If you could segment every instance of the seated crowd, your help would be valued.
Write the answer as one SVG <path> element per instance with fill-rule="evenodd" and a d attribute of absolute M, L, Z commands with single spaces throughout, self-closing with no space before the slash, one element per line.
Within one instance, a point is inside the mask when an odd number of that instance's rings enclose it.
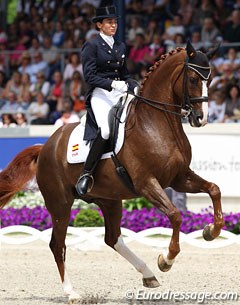
<path fill-rule="evenodd" d="M 61 1 L 23 1 L 17 0 L 16 15 L 9 17 L 9 23 L 6 31 L 0 30 L 0 127 L 24 127 L 30 124 L 54 124 L 61 126 L 70 122 L 78 122 L 86 111 L 84 100 L 86 90 L 80 57 L 81 48 L 84 42 L 97 34 L 95 27 L 90 21 L 97 6 L 102 5 L 105 1 L 73 1 L 69 0 Z M 218 54 L 211 61 L 213 79 L 210 85 L 209 96 L 209 122 L 240 122 L 240 45 L 235 44 L 240 42 L 240 1 L 180 0 L 176 1 L 162 0 L 126 0 L 126 42 L 128 50 L 128 69 L 132 76 L 140 83 L 143 79 L 150 66 L 164 54 L 173 48 L 185 45 L 188 38 L 196 49 L 206 51 L 218 42 L 222 43 Z"/>

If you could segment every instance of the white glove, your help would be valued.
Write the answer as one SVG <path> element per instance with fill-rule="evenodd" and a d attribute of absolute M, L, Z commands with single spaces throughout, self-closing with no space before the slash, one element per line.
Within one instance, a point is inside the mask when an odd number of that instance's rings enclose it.
<path fill-rule="evenodd" d="M 139 91 L 139 87 L 137 86 L 133 88 L 135 89 L 133 90 L 135 95 L 138 95 Z"/>
<path fill-rule="evenodd" d="M 125 81 L 114 81 L 116 80 L 112 81 L 111 87 L 114 89 L 115 89 L 121 92 L 122 93 L 124 93 L 128 91 L 128 86 Z"/>

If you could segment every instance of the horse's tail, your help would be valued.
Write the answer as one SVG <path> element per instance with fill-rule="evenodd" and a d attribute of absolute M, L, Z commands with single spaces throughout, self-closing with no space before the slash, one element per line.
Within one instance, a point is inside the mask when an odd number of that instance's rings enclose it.
<path fill-rule="evenodd" d="M 23 189 L 27 182 L 33 178 L 36 174 L 37 164 L 37 160 L 40 152 L 42 148 L 42 145 L 35 145 L 25 149 L 18 154 L 8 165 L 0 174 L 0 209 L 4 207 L 17 192 Z"/>

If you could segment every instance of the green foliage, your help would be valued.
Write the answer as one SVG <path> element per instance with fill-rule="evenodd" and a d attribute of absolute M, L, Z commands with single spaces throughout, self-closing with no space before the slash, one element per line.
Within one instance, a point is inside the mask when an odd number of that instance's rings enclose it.
<path fill-rule="evenodd" d="M 141 210 L 143 208 L 147 208 L 149 211 L 152 207 L 152 205 L 146 198 L 142 197 L 141 198 L 137 198 L 128 200 L 125 200 L 123 204 L 124 208 L 129 211 L 136 210 Z"/>
<path fill-rule="evenodd" d="M 80 211 L 76 216 L 74 220 L 73 226 L 76 227 L 97 227 L 105 225 L 102 217 L 97 210 L 85 209 L 87 210 L 80 210 Z"/>

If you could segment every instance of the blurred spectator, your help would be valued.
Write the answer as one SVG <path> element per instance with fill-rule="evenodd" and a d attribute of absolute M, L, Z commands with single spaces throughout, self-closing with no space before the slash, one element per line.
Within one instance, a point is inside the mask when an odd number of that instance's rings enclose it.
<path fill-rule="evenodd" d="M 0 42 L 7 43 L 8 37 L 6 33 L 3 29 L 0 28 Z"/>
<path fill-rule="evenodd" d="M 1 108 L 2 113 L 3 112 L 7 112 L 12 113 L 19 111 L 23 111 L 24 110 L 20 103 L 17 102 L 17 95 L 13 92 L 9 92 L 6 100 L 4 104 Z"/>
<path fill-rule="evenodd" d="M 218 41 L 222 41 L 222 37 L 220 32 L 216 25 L 215 26 L 214 21 L 212 17 L 207 17 L 203 19 L 203 24 L 201 32 L 201 40 L 203 41 L 204 45 L 205 48 L 207 49 L 211 46 L 216 42 Z"/>
<path fill-rule="evenodd" d="M 133 74 L 138 73 L 139 64 L 144 62 L 145 55 L 146 56 L 149 52 L 149 48 L 146 44 L 145 42 L 145 38 L 143 34 L 136 34 L 134 46 L 131 49 L 128 57 L 128 61 L 132 61 L 135 65 L 135 67 L 134 71 L 129 71 L 133 73 Z"/>
<path fill-rule="evenodd" d="M 73 110 L 78 113 L 80 117 L 85 114 L 86 110 L 85 109 L 85 102 L 84 98 L 85 92 L 85 85 L 81 75 L 79 71 L 75 71 L 72 76 L 71 80 L 67 86 L 66 87 L 65 93 L 68 98 L 69 96 L 73 104 Z"/>
<path fill-rule="evenodd" d="M 69 101 L 65 101 L 63 104 L 62 113 L 61 117 L 55 121 L 54 125 L 58 127 L 60 127 L 67 124 L 72 123 L 80 122 L 80 119 L 78 115 L 73 112 L 71 103 Z"/>
<path fill-rule="evenodd" d="M 204 43 L 201 39 L 201 33 L 198 31 L 193 31 L 191 34 L 191 43 L 195 50 L 201 50 L 199 49 L 203 48 Z"/>
<path fill-rule="evenodd" d="M 52 36 L 52 42 L 53 46 L 58 47 L 58 48 L 62 46 L 64 42 L 64 33 L 62 25 L 58 20 L 55 25 L 55 29 Z"/>
<path fill-rule="evenodd" d="M 64 81 L 70 80 L 72 78 L 73 74 L 75 71 L 79 71 L 79 72 L 83 77 L 83 72 L 82 65 L 80 61 L 80 57 L 78 53 L 72 53 L 70 57 L 69 63 L 66 64 L 63 75 Z"/>
<path fill-rule="evenodd" d="M 222 0 L 215 0 L 215 8 L 213 13 L 213 17 L 217 25 L 221 32 L 224 28 L 228 20 L 230 15 L 231 15 L 231 11 L 229 7 L 227 5 L 226 1 Z"/>
<path fill-rule="evenodd" d="M 66 21 L 64 25 L 64 41 L 71 40 L 73 43 L 75 40 L 75 26 L 73 20 L 70 20 L 70 19 Z"/>
<path fill-rule="evenodd" d="M 29 75 L 31 82 L 34 82 L 35 78 L 35 76 L 31 61 L 31 57 L 29 53 L 26 51 L 22 53 L 21 57 L 20 66 L 18 67 L 18 71 L 22 74 L 27 73 Z"/>
<path fill-rule="evenodd" d="M 0 71 L 4 71 L 6 73 L 9 69 L 8 65 L 9 61 L 9 56 L 8 54 L 4 54 L 5 51 L 7 51 L 7 42 L 3 40 L 0 40 Z"/>
<path fill-rule="evenodd" d="M 20 13 L 20 12 L 24 14 L 24 15 L 28 15 L 30 14 L 30 10 L 32 6 L 32 0 L 27 0 L 23 1 L 17 1 L 17 12 Z"/>
<path fill-rule="evenodd" d="M 33 38 L 33 33 L 30 24 L 30 22 L 25 20 L 21 20 L 19 23 L 19 25 L 18 32 L 19 30 L 18 40 L 20 39 L 25 48 L 26 49 L 30 47 L 32 36 Z"/>
<path fill-rule="evenodd" d="M 56 15 L 55 13 L 53 16 L 53 20 L 55 23 L 58 22 L 62 25 L 66 25 L 65 24 L 68 20 L 68 14 L 67 14 L 65 9 L 64 6 L 61 5 L 57 7 Z"/>
<path fill-rule="evenodd" d="M 32 65 L 33 75 L 31 78 L 31 82 L 34 83 L 36 83 L 37 79 L 36 77 L 37 73 L 41 71 L 42 72 L 44 73 L 46 79 L 48 79 L 49 75 L 49 66 L 47 62 L 43 59 L 42 53 L 38 52 L 34 54 L 34 61 Z"/>
<path fill-rule="evenodd" d="M 36 76 L 36 83 L 32 83 L 29 90 L 33 99 L 36 99 L 36 97 L 39 92 L 43 92 L 42 93 L 46 99 L 47 95 L 48 96 L 50 89 L 50 84 L 47 80 L 46 82 L 45 74 L 41 71 L 39 71 Z"/>
<path fill-rule="evenodd" d="M 173 17 L 173 23 L 165 30 L 163 34 L 163 38 L 165 42 L 165 45 L 172 46 L 174 45 L 174 41 L 176 33 L 177 34 L 181 34 L 185 36 L 185 28 L 184 28 L 182 15 L 178 14 Z"/>
<path fill-rule="evenodd" d="M 59 118 L 59 115 L 62 110 L 62 105 L 64 94 L 65 86 L 63 81 L 63 77 L 60 71 L 56 71 L 53 76 L 53 80 L 54 82 L 50 89 L 50 90 L 49 94 L 47 98 L 47 102 L 50 108 L 50 115 L 49 119 L 52 124 L 56 121 L 57 118 Z"/>
<path fill-rule="evenodd" d="M 155 19 L 150 19 L 148 22 L 145 33 L 145 38 L 146 44 L 151 44 L 153 41 L 155 37 L 159 35 L 161 38 L 161 31 L 157 20 Z"/>
<path fill-rule="evenodd" d="M 133 46 L 135 42 L 137 34 L 144 34 L 144 30 L 140 23 L 140 19 L 137 17 L 132 17 L 131 20 L 130 27 L 128 31 L 127 39 L 127 43 L 129 46 Z"/>
<path fill-rule="evenodd" d="M 151 17 L 153 17 L 153 15 L 155 8 L 155 0 L 142 0 L 142 14 L 146 14 L 149 18 L 149 23 L 151 20 L 155 20 Z"/>
<path fill-rule="evenodd" d="M 232 12 L 230 21 L 225 24 L 223 31 L 223 37 L 225 42 L 239 42 L 240 40 L 240 11 L 238 10 L 237 10 L 232 11 Z"/>
<path fill-rule="evenodd" d="M 209 103 L 209 107 L 208 112 L 209 110 L 209 115 L 208 122 L 211 123 L 222 123 L 224 120 L 225 110 L 226 106 L 225 97 L 223 93 L 219 90 L 216 90 L 212 95 L 212 97 Z"/>
<path fill-rule="evenodd" d="M 53 74 L 56 70 L 60 70 L 60 57 L 58 52 L 58 48 L 53 45 L 50 36 L 46 36 L 44 37 L 43 46 L 43 58 L 45 62 L 49 65 L 49 79 L 51 82 L 51 78 Z M 48 77 L 47 78 L 48 80 Z"/>
<path fill-rule="evenodd" d="M 20 91 L 21 81 L 21 73 L 17 71 L 16 71 L 14 72 L 13 72 L 12 76 L 7 82 L 5 89 L 3 91 L 3 98 L 7 98 L 10 92 L 16 93 L 15 94 L 17 97 Z"/>
<path fill-rule="evenodd" d="M 144 63 L 140 65 L 138 74 L 136 74 L 135 78 L 139 83 L 139 87 L 140 85 L 140 83 L 143 82 L 145 77 L 148 72 L 149 68 L 149 66 Z"/>
<path fill-rule="evenodd" d="M 140 14 L 142 13 L 142 4 L 141 0 L 131 0 L 127 5 L 126 7 L 127 13 L 131 15 Z"/>
<path fill-rule="evenodd" d="M 213 1 L 209 0 L 200 0 L 202 1 L 198 1 L 197 5 L 194 7 L 192 21 L 191 29 L 194 30 L 201 30 L 201 28 L 203 24 L 203 20 L 207 17 L 212 17 L 214 12 L 215 8 L 213 4 Z"/>
<path fill-rule="evenodd" d="M 14 117 L 16 124 L 17 127 L 26 127 L 28 125 L 26 117 L 24 113 L 20 112 L 16 113 Z"/>
<path fill-rule="evenodd" d="M 0 107 L 2 106 L 1 102 L 3 93 L 4 90 L 7 82 L 6 76 L 4 72 L 0 70 Z"/>
<path fill-rule="evenodd" d="M 5 113 L 1 115 L 0 127 L 3 128 L 16 127 L 17 125 L 14 119 L 12 114 L 6 113 Z"/>
<path fill-rule="evenodd" d="M 193 5 L 191 0 L 179 0 L 178 3 L 177 14 L 180 14 L 183 18 L 183 24 L 186 30 L 189 26 L 191 26 L 192 19 L 193 13 Z"/>
<path fill-rule="evenodd" d="M 8 45 L 9 49 L 13 50 L 16 45 L 16 40 L 17 42 L 19 38 L 18 34 L 18 30 L 17 23 L 15 22 L 9 25 L 8 34 Z"/>
<path fill-rule="evenodd" d="M 185 35 L 181 34 L 182 33 L 178 33 L 176 34 L 175 35 L 173 41 L 174 45 L 173 43 L 174 48 L 180 47 L 184 47 L 184 45 L 186 42 Z"/>
<path fill-rule="evenodd" d="M 233 5 L 234 10 L 240 10 L 240 1 L 238 0 L 234 1 L 235 3 Z M 216 1 L 217 0 L 215 0 L 215 1 Z"/>
<path fill-rule="evenodd" d="M 26 48 L 23 42 L 24 39 L 22 38 L 18 38 L 15 42 L 15 44 L 12 51 L 14 52 L 10 54 L 9 59 L 10 62 L 9 62 L 11 70 L 12 71 L 17 69 L 21 61 L 21 57 L 23 53 L 26 49 Z"/>
<path fill-rule="evenodd" d="M 209 92 L 212 93 L 216 91 L 218 89 L 222 89 L 225 84 L 225 81 L 215 66 L 211 65 L 211 77 L 212 79 L 209 86 Z"/>
<path fill-rule="evenodd" d="M 28 52 L 32 58 L 33 59 L 34 54 L 39 52 L 42 53 L 43 49 L 40 43 L 38 38 L 37 37 L 33 37 L 31 41 L 31 45 L 29 49 L 28 48 Z"/>
<path fill-rule="evenodd" d="M 222 65 L 217 69 L 221 72 L 225 72 L 223 71 L 228 70 L 232 71 L 232 73 L 235 73 L 240 67 L 240 58 L 238 58 L 237 53 L 237 51 L 233 48 L 229 48 L 228 52 L 227 53 L 225 60 L 224 58 Z"/>
<path fill-rule="evenodd" d="M 42 45 L 44 38 L 45 34 L 44 25 L 43 27 L 43 22 L 41 21 L 36 21 L 38 22 L 34 23 L 33 28 L 34 26 L 34 34 L 35 36 L 38 40 L 40 44 L 41 45 Z"/>
<path fill-rule="evenodd" d="M 45 101 L 44 95 L 40 92 L 39 92 L 36 97 L 36 100 L 32 102 L 27 110 L 27 111 L 29 118 L 30 124 L 34 125 L 49 124 L 47 117 L 49 113 L 49 106 Z"/>
<path fill-rule="evenodd" d="M 225 101 L 226 105 L 224 118 L 224 122 L 230 123 L 233 122 L 238 122 L 240 119 L 240 90 L 238 86 L 234 84 L 233 85 L 229 85 L 226 89 L 226 97 Z"/>
<path fill-rule="evenodd" d="M 42 20 L 41 14 L 40 13 L 36 6 L 33 6 L 33 4 L 30 8 L 29 14 L 28 15 L 30 20 L 34 20 L 34 24 L 35 23 Z"/>
<path fill-rule="evenodd" d="M 50 24 L 51 20 L 52 22 L 53 17 L 54 13 L 53 15 L 54 9 L 47 4 L 45 5 L 42 5 L 43 13 L 42 11 L 42 16 L 44 24 Z M 53 34 L 51 32 L 51 28 L 48 29 L 50 29 L 49 33 Z M 45 2 L 47 3 L 47 1 Z"/>
<path fill-rule="evenodd" d="M 160 34 L 155 34 L 152 40 L 152 42 L 149 46 L 149 49 L 144 58 L 145 62 L 148 64 L 154 64 L 154 62 L 160 59 L 161 55 L 163 55 L 165 52 L 165 48 L 163 43 L 162 38 Z"/>
<path fill-rule="evenodd" d="M 24 108 L 22 109 L 27 109 L 31 100 L 30 91 L 31 81 L 30 83 L 30 78 L 29 74 L 25 73 L 23 73 L 21 79 L 21 83 L 18 96 L 17 97 L 18 103 Z"/>

